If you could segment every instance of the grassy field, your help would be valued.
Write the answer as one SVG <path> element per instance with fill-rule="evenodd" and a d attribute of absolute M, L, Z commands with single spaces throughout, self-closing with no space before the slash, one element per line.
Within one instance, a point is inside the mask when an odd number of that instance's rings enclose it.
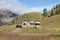
<path fill-rule="evenodd" d="M 17 31 L 16 27 L 16 23 L 15 25 L 8 25 L 0 26 L 0 40 L 2 39 L 3 40 L 21 40 L 19 39 L 24 40 L 33 40 L 31 39 L 36 40 L 60 40 L 60 15 L 55 15 L 57 16 L 53 16 L 48 18 L 49 17 L 44 18 L 44 20 L 42 20 L 41 27 L 42 28 L 38 28 L 28 27 L 24 27 L 20 29 L 19 28 L 17 32 L 16 29 Z M 19 30 L 20 30 L 21 31 L 19 31 Z M 2 34 L 3 34 L 3 35 L 2 36 Z M 24 36 L 24 34 L 25 34 L 25 35 Z M 47 37 L 47 35 L 48 35 L 48 36 Z M 54 36 L 53 37 L 53 35 L 54 35 Z"/>
<path fill-rule="evenodd" d="M 0 40 L 33 40 L 31 39 L 36 40 L 60 40 L 60 29 L 59 28 L 55 28 L 43 27 L 41 29 L 29 27 L 23 27 L 22 29 L 18 29 L 22 31 L 17 31 L 13 33 L 12 32 L 17 28 L 15 26 L 17 25 L 6 25 L 4 26 L 0 26 Z M 9 34 L 8 35 L 8 33 L 9 33 Z M 24 36 L 24 34 L 25 34 L 25 35 Z"/>
<path fill-rule="evenodd" d="M 20 29 L 17 29 L 22 31 L 17 31 L 12 34 L 60 34 L 60 28 L 56 28 L 54 27 L 55 28 L 49 27 L 45 27 L 41 26 L 40 30 L 39 28 L 28 27 L 24 27 Z M 3 26 L 0 26 L 0 34 L 5 34 L 13 32 L 15 29 L 16 31 L 16 25 L 4 25 L 6 26 L 1 27 Z"/>

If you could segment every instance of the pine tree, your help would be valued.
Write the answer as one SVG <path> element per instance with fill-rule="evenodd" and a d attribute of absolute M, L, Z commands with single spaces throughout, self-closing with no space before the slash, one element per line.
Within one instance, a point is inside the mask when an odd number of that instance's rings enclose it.
<path fill-rule="evenodd" d="M 56 5 L 56 14 L 59 14 L 60 10 L 60 4 Z"/>
<path fill-rule="evenodd" d="M 53 13 L 53 9 L 51 12 L 51 16 L 55 15 Z"/>
<path fill-rule="evenodd" d="M 46 18 L 47 14 L 47 9 L 45 9 L 47 8 L 43 9 L 43 16 L 45 16 Z"/>

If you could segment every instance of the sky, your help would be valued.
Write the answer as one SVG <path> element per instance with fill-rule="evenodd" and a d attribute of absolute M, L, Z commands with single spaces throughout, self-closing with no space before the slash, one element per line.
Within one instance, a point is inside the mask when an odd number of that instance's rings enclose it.
<path fill-rule="evenodd" d="M 29 12 L 42 12 L 44 8 L 47 8 L 47 10 L 51 10 L 53 7 L 54 6 L 57 4 L 60 4 L 60 0 L 0 0 L 0 9 L 7 9 L 13 12 L 15 12 L 19 14 L 23 14 Z"/>

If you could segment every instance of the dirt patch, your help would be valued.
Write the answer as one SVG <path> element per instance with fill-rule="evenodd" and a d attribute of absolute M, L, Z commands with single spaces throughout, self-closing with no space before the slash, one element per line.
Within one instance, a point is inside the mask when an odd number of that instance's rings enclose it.
<path fill-rule="evenodd" d="M 7 34 L 5 35 L 0 35 L 0 40 L 56 40 L 60 40 L 59 37 L 60 39 L 60 36 L 58 35 L 21 35 L 15 34 L 17 35 L 11 34 Z"/>

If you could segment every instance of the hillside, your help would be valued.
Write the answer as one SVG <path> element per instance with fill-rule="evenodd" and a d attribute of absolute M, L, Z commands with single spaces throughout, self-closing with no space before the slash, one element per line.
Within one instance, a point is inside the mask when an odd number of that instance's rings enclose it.
<path fill-rule="evenodd" d="M 42 26 L 51 27 L 60 27 L 60 13 L 59 15 L 55 15 L 50 17 L 43 17 L 42 20 Z"/>
<path fill-rule="evenodd" d="M 31 13 L 26 13 L 17 17 L 11 22 L 16 23 L 18 23 L 16 24 L 21 23 L 25 21 L 41 21 L 42 15 L 40 13 L 36 12 L 29 12 Z"/>
<path fill-rule="evenodd" d="M 55 6 L 51 9 L 51 10 L 47 12 L 47 16 L 49 17 L 44 17 L 43 15 L 42 20 L 42 26 L 53 27 L 59 27 L 60 25 L 60 4 L 59 4 Z"/>
<path fill-rule="evenodd" d="M 48 11 L 47 15 L 48 13 L 48 16 L 52 16 L 55 15 L 60 14 L 60 4 L 58 4 L 55 6 L 49 11 Z"/>
<path fill-rule="evenodd" d="M 0 9 L 0 24 L 5 24 L 9 22 L 15 17 L 18 15 L 8 10 L 4 9 Z"/>

